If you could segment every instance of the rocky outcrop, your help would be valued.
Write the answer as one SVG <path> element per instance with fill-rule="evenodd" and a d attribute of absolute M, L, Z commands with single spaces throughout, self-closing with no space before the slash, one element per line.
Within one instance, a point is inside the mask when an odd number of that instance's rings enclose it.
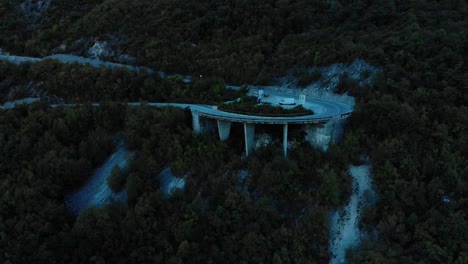
<path fill-rule="evenodd" d="M 268 146 L 269 145 L 273 142 L 271 135 L 267 134 L 261 134 L 257 136 L 256 135 L 254 146 L 255 150 L 256 149 Z"/>
<path fill-rule="evenodd" d="M 334 264 L 345 263 L 346 251 L 358 247 L 361 241 L 367 234 L 359 228 L 359 224 L 361 217 L 363 206 L 374 204 L 377 198 L 373 185 L 371 174 L 371 169 L 369 165 L 362 165 L 360 166 L 349 166 L 349 173 L 353 180 L 352 186 L 353 190 L 351 196 L 347 205 L 331 213 L 330 224 L 330 242 L 329 246 L 332 256 L 330 260 L 330 264 Z"/>
<path fill-rule="evenodd" d="M 50 4 L 50 0 L 28 0 L 20 4 L 21 9 L 27 17 L 28 16 L 35 16 L 39 15 L 42 11 L 47 10 Z"/>

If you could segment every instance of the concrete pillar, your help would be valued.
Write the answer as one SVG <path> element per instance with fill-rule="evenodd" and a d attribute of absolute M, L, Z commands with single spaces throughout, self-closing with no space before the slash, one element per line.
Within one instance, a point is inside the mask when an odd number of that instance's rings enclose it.
<path fill-rule="evenodd" d="M 255 127 L 255 125 L 253 124 L 244 123 L 244 128 L 245 142 L 246 156 L 248 156 L 252 153 L 254 146 Z"/>
<path fill-rule="evenodd" d="M 284 124 L 283 129 L 283 153 L 286 158 L 287 154 L 288 140 L 288 124 L 286 124 L 288 123 Z"/>
<path fill-rule="evenodd" d="M 306 101 L 306 96 L 305 94 L 301 94 L 300 96 L 299 94 L 299 104 L 301 105 L 305 105 Z"/>
<path fill-rule="evenodd" d="M 201 132 L 201 126 L 199 113 L 196 111 L 193 110 L 191 111 L 192 115 L 192 121 L 193 129 L 196 134 L 200 134 Z"/>
<path fill-rule="evenodd" d="M 220 140 L 223 141 L 227 140 L 229 138 L 231 126 L 231 122 L 227 121 L 217 120 L 218 129 Z"/>

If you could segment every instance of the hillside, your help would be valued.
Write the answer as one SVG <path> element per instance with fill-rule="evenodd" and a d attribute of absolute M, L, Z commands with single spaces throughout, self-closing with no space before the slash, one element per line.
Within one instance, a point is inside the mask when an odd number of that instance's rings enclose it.
<path fill-rule="evenodd" d="M 0 102 L 32 96 L 47 97 L 47 101 L 0 111 L 0 263 L 326 263 L 332 260 L 329 229 L 331 213 L 347 205 L 354 191 L 349 169 L 366 164 L 377 194 L 364 206 L 358 227 L 364 234 L 360 246 L 346 252 L 346 263 L 468 263 L 468 161 L 468 4 L 463 0 L 374 0 L 87 0 L 65 1 L 8 0 L 0 2 L 0 53 L 40 57 L 56 54 L 70 54 L 144 67 L 177 75 L 164 79 L 156 73 L 92 67 L 47 60 L 17 65 L 0 61 Z M 355 97 L 356 105 L 344 128 L 343 140 L 333 143 L 325 153 L 304 141 L 303 131 L 291 130 L 292 150 L 287 158 L 281 156 L 281 134 L 277 130 L 258 126 L 259 133 L 271 134 L 271 142 L 248 157 L 243 156 L 244 127 L 233 127 L 231 138 L 225 142 L 192 132 L 190 111 L 170 108 L 127 107 L 127 101 L 162 101 L 216 104 L 242 96 L 224 85 L 278 85 L 284 76 L 294 79 L 292 89 L 308 87 L 324 91 L 332 78 L 317 70 L 336 65 L 345 70 L 355 60 L 371 68 L 353 76 L 346 74 L 336 79 L 336 92 Z M 67 211 L 63 197 L 82 186 L 114 151 L 113 141 L 117 135 L 125 140 L 125 147 L 138 154 L 130 164 L 125 187 L 129 201 L 88 209 L 76 218 Z M 160 190 L 155 177 L 168 168 L 186 180 L 185 188 L 169 198 Z M 46 104 L 59 99 L 68 102 L 103 102 L 102 107 L 94 108 L 90 105 L 51 108 Z M 184 82 L 183 75 L 195 76 L 192 82 Z M 360 193 L 360 198 L 370 200 L 369 193 Z"/>

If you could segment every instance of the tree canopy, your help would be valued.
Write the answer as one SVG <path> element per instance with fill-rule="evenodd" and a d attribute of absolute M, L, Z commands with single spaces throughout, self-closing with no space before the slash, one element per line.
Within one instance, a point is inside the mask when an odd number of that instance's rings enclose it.
<path fill-rule="evenodd" d="M 114 51 L 104 59 L 119 61 L 119 54 L 134 57 L 134 63 L 170 73 L 203 75 L 203 79 L 186 85 L 177 78 L 162 79 L 155 75 L 118 69 L 98 69 L 49 61 L 17 66 L 0 62 L 0 100 L 4 101 L 39 93 L 73 102 L 137 100 L 219 102 L 231 95 L 223 87 L 223 82 L 265 84 L 293 69 L 303 69 L 362 58 L 383 69 L 369 87 L 361 87 L 345 76 L 340 82 L 339 90 L 356 97 L 356 107 L 346 126 L 342 143 L 331 145 L 328 152 L 323 153 L 305 144 L 300 145 L 287 159 L 281 158 L 281 151 L 274 147 L 260 149 L 251 157 L 243 160 L 234 128 L 231 142 L 223 142 L 191 133 L 189 113 L 174 109 L 129 108 L 111 102 L 101 107 L 53 108 L 40 104 L 0 111 L 0 262 L 29 263 L 141 262 L 147 263 L 323 263 L 328 261 L 328 211 L 347 202 L 351 186 L 345 169 L 364 154 L 369 157 L 379 198 L 375 206 L 365 209 L 361 227 L 376 235 L 365 240 L 359 250 L 350 252 L 348 261 L 358 263 L 468 263 L 467 225 L 468 93 L 468 13 L 466 0 L 421 0 L 407 1 L 385 0 L 260 0 L 256 1 L 226 0 L 151 1 L 147 0 L 102 0 L 50 1 L 48 8 L 36 13 L 26 13 L 20 7 L 22 0 L 0 2 L 0 48 L 13 54 L 43 56 L 59 52 L 86 55 L 96 41 L 106 41 Z M 140 153 L 129 170 L 126 186 L 129 202 L 90 209 L 74 219 L 67 213 L 63 200 L 65 193 L 80 187 L 113 150 L 113 135 L 123 131 L 129 148 Z M 189 173 L 186 189 L 165 200 L 154 177 L 169 164 L 179 173 Z M 303 85 L 317 78 L 318 73 L 308 74 L 295 72 Z M 239 170 L 248 170 L 250 174 L 243 186 L 238 181 Z"/>

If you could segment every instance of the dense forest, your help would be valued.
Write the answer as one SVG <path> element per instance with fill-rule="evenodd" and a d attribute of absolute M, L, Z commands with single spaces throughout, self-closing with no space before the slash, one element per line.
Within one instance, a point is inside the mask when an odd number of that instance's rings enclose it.
<path fill-rule="evenodd" d="M 0 220 L 2 262 L 8 260 L 14 263 L 76 263 L 109 261 L 119 263 L 139 262 L 148 263 L 217 263 L 221 262 L 234 263 L 244 262 L 287 263 L 322 262 L 328 260 L 327 243 L 327 218 L 328 210 L 342 203 L 349 193 L 349 178 L 345 177 L 346 165 L 352 158 L 342 154 L 342 148 L 323 153 L 303 143 L 293 159 L 285 159 L 278 148 L 261 149 L 249 160 L 241 160 L 242 149 L 228 147 L 235 142 L 223 143 L 209 137 L 195 136 L 190 127 L 191 117 L 183 109 L 155 109 L 144 107 L 127 108 L 121 105 L 106 104 L 99 108 L 88 106 L 72 108 L 51 108 L 41 104 L 4 111 L 0 116 L 1 140 L 0 172 L 2 176 Z M 126 183 L 128 203 L 88 209 L 75 220 L 66 210 L 63 200 L 66 193 L 83 184 L 88 174 L 112 152 L 112 137 L 119 132 L 125 134 L 128 147 L 140 153 L 130 166 Z M 187 184 L 187 191 L 175 193 L 171 199 L 165 199 L 158 187 L 157 174 L 170 163 L 181 174 L 191 172 Z M 251 175 L 242 184 L 238 180 L 238 172 L 247 168 Z"/>
<path fill-rule="evenodd" d="M 113 48 L 120 53 L 136 57 L 135 63 L 174 73 L 213 77 L 213 84 L 203 84 L 191 97 L 198 101 L 218 101 L 223 92 L 208 98 L 200 93 L 225 82 L 234 84 L 253 83 L 264 84 L 292 69 L 299 69 L 362 58 L 382 67 L 382 71 L 370 87 L 339 88 L 356 97 L 357 105 L 347 124 L 343 141 L 323 153 L 302 143 L 286 160 L 276 147 L 261 149 L 244 161 L 240 156 L 242 146 L 191 134 L 189 113 L 172 109 L 127 108 L 112 103 L 99 109 L 88 107 L 51 109 L 40 104 L 0 112 L 0 262 L 13 263 L 129 263 L 325 263 L 329 260 L 327 226 L 328 210 L 344 204 L 350 192 L 350 180 L 346 173 L 347 165 L 358 162 L 361 154 L 369 155 L 379 199 L 374 207 L 366 209 L 360 226 L 379 235 L 362 243 L 361 249 L 348 253 L 350 263 L 468 263 L 468 161 L 468 8 L 465 0 L 355 0 L 243 1 L 237 0 L 139 1 L 103 0 L 51 1 L 49 7 L 39 12 L 26 13 L 19 7 L 20 1 L 0 1 L 0 47 L 9 53 L 42 56 L 58 51 L 61 44 L 67 45 L 62 52 L 85 55 L 95 40 L 114 42 Z M 58 97 L 79 101 L 108 100 L 186 100 L 182 92 L 195 85 L 121 70 L 98 70 L 46 61 L 35 65 L 0 64 L 0 95 L 4 101 L 13 87 L 31 83 Z M 75 219 L 65 211 L 63 195 L 81 184 L 112 150 L 112 137 L 123 130 L 129 148 L 141 153 L 132 166 L 126 185 L 129 195 L 129 203 L 91 209 Z M 154 178 L 162 168 L 171 163 L 179 174 L 190 172 L 186 191 L 177 193 L 170 199 L 164 199 Z M 242 168 L 251 171 L 247 190 L 238 186 L 237 175 Z"/>
<path fill-rule="evenodd" d="M 0 102 L 10 101 L 27 97 L 39 97 L 46 101 L 76 103 L 104 101 L 114 101 L 119 102 L 128 101 L 132 102 L 141 101 L 166 102 L 219 104 L 226 101 L 236 99 L 247 91 L 227 89 L 221 79 L 213 78 L 198 78 L 189 83 L 185 83 L 180 75 L 174 75 L 167 78 L 162 78 L 156 73 L 148 73 L 144 71 L 135 71 L 119 68 L 110 69 L 102 67 L 96 68 L 90 65 L 70 64 L 61 63 L 55 60 L 46 60 L 40 62 L 17 65 L 7 62 L 0 61 Z"/>
<path fill-rule="evenodd" d="M 11 53 L 41 56 L 50 54 L 63 44 L 67 46 L 64 52 L 86 55 L 88 49 L 98 40 L 116 43 L 114 49 L 123 54 L 134 56 L 138 63 L 157 69 L 175 73 L 219 77 L 230 83 L 268 83 L 274 75 L 294 67 L 303 67 L 350 61 L 359 57 L 397 72 L 389 78 L 398 80 L 403 77 L 400 72 L 412 72 L 420 70 L 452 69 L 456 75 L 463 57 L 459 56 L 466 44 L 466 3 L 462 0 L 371 1 L 327 0 L 263 0 L 259 1 L 223 0 L 158 1 L 144 0 L 103 0 L 52 1 L 49 7 L 38 13 L 27 13 L 18 6 L 24 0 L 12 0 L 0 3 L 0 47 Z M 421 76 L 422 81 L 433 85 L 435 76 Z M 438 63 L 435 68 L 427 63 Z"/>

